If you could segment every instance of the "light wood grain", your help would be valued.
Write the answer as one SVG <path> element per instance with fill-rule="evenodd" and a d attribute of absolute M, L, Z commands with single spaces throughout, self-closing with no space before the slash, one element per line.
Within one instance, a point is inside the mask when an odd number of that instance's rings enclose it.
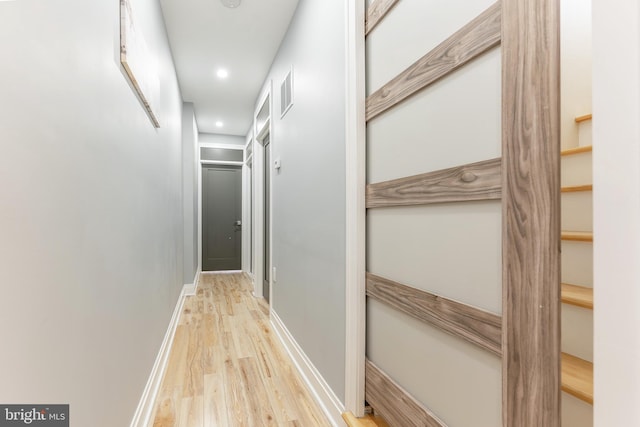
<path fill-rule="evenodd" d="M 567 149 L 561 151 L 561 155 L 564 156 L 583 153 L 590 152 L 592 152 L 592 145 L 587 145 L 589 146 L 584 146 Z"/>
<path fill-rule="evenodd" d="M 575 118 L 575 122 L 578 123 L 585 121 L 592 120 L 592 114 L 586 114 L 588 115 L 579 116 Z"/>
<path fill-rule="evenodd" d="M 374 409 L 378 413 L 393 427 L 446 427 L 446 425 L 431 411 L 423 406 L 374 364 L 367 359 L 365 367 L 366 371 L 366 384 L 365 391 L 366 399 Z"/>
<path fill-rule="evenodd" d="M 503 425 L 507 427 L 560 427 L 560 422 L 560 220 L 560 73 L 559 0 L 502 0 L 502 93 L 503 225 Z"/>
<path fill-rule="evenodd" d="M 594 187 L 590 184 L 586 185 L 572 186 L 562 187 L 561 190 L 562 193 L 579 192 L 592 191 Z"/>
<path fill-rule="evenodd" d="M 366 121 L 370 120 L 447 75 L 458 69 L 500 43 L 500 30 L 501 14 L 500 3 L 498 2 L 485 11 L 385 85 L 367 98 L 366 103 Z"/>
<path fill-rule="evenodd" d="M 365 36 L 369 34 L 369 32 L 373 30 L 374 27 L 378 25 L 390 10 L 397 4 L 398 0 L 375 0 L 370 6 L 367 11 L 367 15 L 365 19 Z"/>
<path fill-rule="evenodd" d="M 589 242 L 593 242 L 593 232 L 584 232 L 566 231 L 562 231 L 561 236 L 562 240 L 570 241 Z"/>
<path fill-rule="evenodd" d="M 458 202 L 501 199 L 501 159 L 494 159 L 403 178 L 367 185 L 366 208 L 419 205 L 437 203 Z"/>
<path fill-rule="evenodd" d="M 593 363 L 565 353 L 562 353 L 562 390 L 588 403 L 593 404 Z"/>
<path fill-rule="evenodd" d="M 178 324 L 168 364 L 156 402 L 151 425 L 155 427 L 203 427 L 320 426 L 331 426 L 306 388 L 288 356 L 271 329 L 266 304 L 251 295 L 251 286 L 245 275 L 239 274 L 202 274 L 196 295 L 186 299 Z"/>
<path fill-rule="evenodd" d="M 367 296 L 389 305 L 415 318 L 433 325 L 453 335 L 464 339 L 499 356 L 502 354 L 501 345 L 501 316 L 464 304 L 392 281 L 367 272 Z"/>
<path fill-rule="evenodd" d="M 348 427 L 388 427 L 388 424 L 380 417 L 373 415 L 366 415 L 360 418 L 355 417 L 351 412 L 347 412 L 342 414 L 342 418 L 346 423 Z"/>
<path fill-rule="evenodd" d="M 589 309 L 593 309 L 593 288 L 589 288 L 581 286 L 564 283 L 563 282 L 561 286 L 561 290 L 562 302 L 564 303 L 573 305 Z"/>

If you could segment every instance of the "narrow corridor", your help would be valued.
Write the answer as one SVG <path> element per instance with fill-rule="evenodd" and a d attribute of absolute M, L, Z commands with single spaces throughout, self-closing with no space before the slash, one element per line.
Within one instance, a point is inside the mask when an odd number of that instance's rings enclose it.
<path fill-rule="evenodd" d="M 249 280 L 243 273 L 219 274 L 202 274 L 196 295 L 187 298 L 178 324 L 168 365 L 156 402 L 153 427 L 221 427 L 300 426 L 309 427 L 330 425 L 310 395 L 269 323 L 268 305 L 253 297 Z"/>

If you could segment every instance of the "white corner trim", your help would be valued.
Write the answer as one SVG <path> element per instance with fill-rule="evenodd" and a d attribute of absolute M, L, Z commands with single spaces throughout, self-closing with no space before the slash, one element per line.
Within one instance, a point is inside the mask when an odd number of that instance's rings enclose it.
<path fill-rule="evenodd" d="M 189 284 L 184 284 L 182 293 L 186 296 L 192 296 L 196 294 L 197 288 L 198 285 L 201 272 L 199 268 L 198 269 L 194 277 L 193 283 Z"/>
<path fill-rule="evenodd" d="M 188 295 L 188 286 L 196 288 L 192 285 L 184 285 L 176 305 L 170 322 L 158 354 L 155 361 L 148 380 L 135 413 L 131 422 L 130 427 L 147 427 L 151 420 L 153 414 L 154 406 L 168 362 L 179 318 L 183 308 L 185 300 Z M 195 280 L 199 279 L 199 271 L 197 271 Z"/>
<path fill-rule="evenodd" d="M 319 372 L 300 347 L 274 310 L 271 310 L 271 324 L 276 334 L 284 346 L 311 393 L 331 423 L 335 427 L 344 427 L 345 424 L 342 418 L 344 407 L 338 398 Z"/>
<path fill-rule="evenodd" d="M 346 145 L 346 224 L 349 224 L 346 231 L 346 284 L 345 385 L 345 409 L 352 412 L 356 417 L 364 417 L 365 383 L 365 345 L 366 301 L 365 297 L 366 265 L 365 261 L 366 219 L 365 195 L 366 179 L 366 144 L 364 68 L 364 3 L 360 1 L 346 1 L 345 5 L 346 9 L 346 71 Z"/>

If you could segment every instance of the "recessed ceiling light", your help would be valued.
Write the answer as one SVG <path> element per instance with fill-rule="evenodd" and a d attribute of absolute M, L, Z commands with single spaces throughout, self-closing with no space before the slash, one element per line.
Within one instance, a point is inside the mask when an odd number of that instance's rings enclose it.
<path fill-rule="evenodd" d="M 225 7 L 230 8 L 236 8 L 240 5 L 241 1 L 242 0 L 221 0 L 221 2 Z"/>
<path fill-rule="evenodd" d="M 215 127 L 221 127 L 223 126 L 223 122 L 221 121 L 216 121 L 215 125 L 217 126 Z"/>
<path fill-rule="evenodd" d="M 228 77 L 228 71 L 225 69 L 218 69 L 217 73 L 216 73 L 219 78 L 224 79 Z"/>

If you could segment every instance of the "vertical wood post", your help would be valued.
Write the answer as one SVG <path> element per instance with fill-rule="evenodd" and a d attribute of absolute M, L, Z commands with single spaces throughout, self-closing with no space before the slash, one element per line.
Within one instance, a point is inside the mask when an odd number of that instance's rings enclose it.
<path fill-rule="evenodd" d="M 502 0 L 502 63 L 503 245 L 503 426 L 508 427 L 560 427 L 560 193 L 559 170 L 560 134 L 560 79 L 559 0 Z"/>

